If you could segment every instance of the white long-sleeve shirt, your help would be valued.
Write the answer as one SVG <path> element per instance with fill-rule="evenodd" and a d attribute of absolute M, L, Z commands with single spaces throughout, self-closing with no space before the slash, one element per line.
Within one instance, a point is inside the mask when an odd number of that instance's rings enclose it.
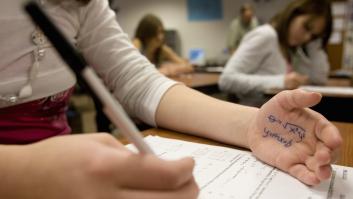
<path fill-rule="evenodd" d="M 257 28 L 246 35 L 242 41 L 240 46 L 227 63 L 224 71 L 221 76 L 219 83 L 220 89 L 229 93 L 237 94 L 239 96 L 259 96 L 265 90 L 271 88 L 284 88 L 284 79 L 287 69 L 287 62 L 281 52 L 277 33 L 271 25 L 267 24 Z M 327 80 L 329 69 L 329 65 L 326 53 L 320 48 L 318 41 L 315 41 L 308 45 L 308 57 L 303 52 L 299 51 L 293 56 L 293 63 L 292 63 L 294 71 L 308 75 L 311 83 L 314 84 L 324 84 Z"/>
<path fill-rule="evenodd" d="M 57 5 L 52 5 L 48 3 L 44 5 L 47 12 L 64 33 L 80 50 L 87 61 L 95 70 L 119 101 L 132 116 L 137 116 L 144 121 L 155 126 L 155 112 L 164 93 L 176 82 L 168 79 L 159 73 L 151 63 L 134 48 L 127 36 L 121 29 L 116 20 L 114 12 L 110 10 L 106 0 L 92 0 L 89 4 L 83 7 L 75 8 L 70 8 Z M 21 8 L 22 1 L 12 0 L 1 0 L 0 10 L 0 95 L 16 94 L 27 82 L 29 69 L 33 63 L 33 51 L 36 47 L 33 43 L 31 37 L 35 27 Z M 75 84 L 76 79 L 57 54 L 53 47 L 48 47 L 44 58 L 40 63 L 38 74 L 32 83 L 33 91 L 32 96 L 19 101 L 21 103 L 43 98 L 71 88 Z M 0 108 L 9 105 L 0 101 Z"/>

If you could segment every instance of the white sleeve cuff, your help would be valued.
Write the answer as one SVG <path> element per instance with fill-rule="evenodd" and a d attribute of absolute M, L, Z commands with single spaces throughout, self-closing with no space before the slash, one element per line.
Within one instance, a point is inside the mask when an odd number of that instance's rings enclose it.
<path fill-rule="evenodd" d="M 285 88 L 285 83 L 284 85 L 285 79 L 285 75 L 275 75 L 277 76 L 273 77 L 271 81 L 268 81 L 270 82 L 266 85 L 267 89 L 277 88 L 281 89 Z"/>
<path fill-rule="evenodd" d="M 143 111 L 139 115 L 138 113 L 140 119 L 152 126 L 157 126 L 155 119 L 156 117 L 156 113 L 161 100 L 166 92 L 173 86 L 177 84 L 179 84 L 178 83 L 165 77 L 162 77 L 152 83 L 151 88 L 154 88 L 150 93 L 146 95 L 146 97 L 142 102 L 142 107 L 145 107 L 139 110 Z"/>

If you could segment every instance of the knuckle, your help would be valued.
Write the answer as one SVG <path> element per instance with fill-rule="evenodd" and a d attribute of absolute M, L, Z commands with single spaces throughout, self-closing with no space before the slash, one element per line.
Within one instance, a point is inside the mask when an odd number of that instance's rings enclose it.
<path fill-rule="evenodd" d="M 107 133 L 102 133 L 100 134 L 99 135 L 103 141 L 108 142 L 106 143 L 114 142 L 117 140 L 111 135 Z"/>
<path fill-rule="evenodd" d="M 169 170 L 165 172 L 165 174 L 163 178 L 163 182 L 166 187 L 173 189 L 175 189 L 179 187 L 181 182 L 180 181 L 179 172 L 177 172 L 177 171 L 173 169 L 174 170 Z"/>
<path fill-rule="evenodd" d="M 291 91 L 287 90 L 283 90 L 285 91 L 281 91 L 280 94 L 282 96 L 286 96 L 290 95 Z M 292 86 L 293 86 L 293 85 L 292 84 Z"/>
<path fill-rule="evenodd" d="M 98 150 L 92 152 L 87 162 L 81 167 L 86 169 L 85 170 L 85 171 L 88 175 L 93 176 L 99 176 L 110 175 L 110 170 L 111 170 L 108 163 L 111 161 L 112 157 L 111 158 L 110 154 L 103 150 Z"/>

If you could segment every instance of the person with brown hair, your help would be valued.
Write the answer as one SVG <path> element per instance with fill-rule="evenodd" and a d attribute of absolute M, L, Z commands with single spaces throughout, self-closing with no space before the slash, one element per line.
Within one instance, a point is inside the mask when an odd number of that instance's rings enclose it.
<path fill-rule="evenodd" d="M 170 47 L 165 44 L 165 33 L 163 24 L 160 19 L 156 16 L 152 14 L 147 14 L 142 18 L 137 27 L 133 43 L 140 51 L 144 55 L 156 66 L 161 73 L 167 76 L 175 76 L 184 73 L 188 73 L 193 71 L 193 67 L 187 60 L 183 59 L 173 51 Z"/>
<path fill-rule="evenodd" d="M 199 190 L 193 175 L 194 162 L 191 158 L 169 161 L 160 159 L 154 155 L 133 153 L 112 136 L 105 134 L 69 135 L 71 131 L 65 115 L 69 98 L 76 80 L 45 37 L 23 12 L 21 8 L 22 1 L 2 0 L 0 4 L 0 141 L 0 198 L 7 199 L 139 199 L 164 199 L 197 198 Z M 105 0 L 92 0 L 79 6 L 75 0 L 65 0 L 56 4 L 48 0 L 40 1 L 48 14 L 72 43 L 79 49 L 89 65 L 93 67 L 102 80 L 132 117 L 136 117 L 151 125 L 213 139 L 217 141 L 248 148 L 261 160 L 286 172 L 308 185 L 315 185 L 329 178 L 332 172 L 331 164 L 335 159 L 335 153 L 342 143 L 342 139 L 336 127 L 321 115 L 307 108 L 320 102 L 321 95 L 300 90 L 286 91 L 277 95 L 260 109 L 229 103 L 212 98 L 171 80 L 160 73 L 132 44 L 117 22 L 115 15 Z M 273 116 L 301 127 L 301 138 L 299 142 L 283 144 L 284 140 L 296 139 L 293 134 L 273 123 Z M 277 132 L 283 136 L 280 140 L 263 134 L 269 131 Z"/>
<path fill-rule="evenodd" d="M 328 59 L 325 50 L 326 45 L 331 33 L 332 26 L 331 5 L 329 0 L 295 0 L 273 18 L 270 24 L 263 25 L 250 32 L 243 40 L 237 51 L 228 62 L 219 82 L 221 90 L 238 95 L 241 101 L 254 100 L 254 106 L 263 103 L 263 91 L 267 89 L 274 88 L 293 89 L 304 84 L 325 84 L 328 78 L 329 66 Z"/>

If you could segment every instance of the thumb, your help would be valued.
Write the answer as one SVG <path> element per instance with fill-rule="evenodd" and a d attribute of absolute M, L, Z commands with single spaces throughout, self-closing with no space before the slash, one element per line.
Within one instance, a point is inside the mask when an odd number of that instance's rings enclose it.
<path fill-rule="evenodd" d="M 311 107 L 314 106 L 320 102 L 322 97 L 320 93 L 311 92 L 305 91 L 301 89 L 290 90 L 280 92 L 279 94 L 275 96 L 277 99 L 282 108 L 287 110 L 290 111 L 294 109 Z"/>

